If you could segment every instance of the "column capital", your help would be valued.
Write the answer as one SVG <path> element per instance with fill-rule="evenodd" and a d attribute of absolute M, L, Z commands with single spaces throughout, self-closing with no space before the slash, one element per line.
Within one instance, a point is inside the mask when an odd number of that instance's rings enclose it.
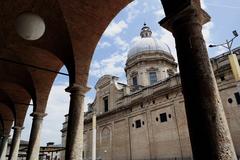
<path fill-rule="evenodd" d="M 173 27 L 174 23 L 176 26 L 176 21 L 177 21 L 181 19 L 185 19 L 185 23 L 192 23 L 196 22 L 202 25 L 210 21 L 211 18 L 208 13 L 201 8 L 192 4 L 190 4 L 180 9 L 176 12 L 172 14 L 167 15 L 166 17 L 159 22 L 160 25 L 166 29 L 173 33 Z M 184 24 L 182 21 L 178 24 Z"/>
<path fill-rule="evenodd" d="M 12 136 L 8 134 L 7 134 L 5 134 L 0 137 L 4 138 L 8 138 Z"/>
<path fill-rule="evenodd" d="M 34 112 L 29 115 L 35 118 L 42 119 L 46 116 L 47 116 L 47 113 L 38 112 Z"/>
<path fill-rule="evenodd" d="M 24 127 L 16 126 L 12 127 L 13 131 L 14 130 L 20 131 L 24 129 Z"/>
<path fill-rule="evenodd" d="M 67 92 L 73 93 L 77 93 L 83 96 L 92 88 L 86 86 L 74 83 L 75 84 L 72 84 L 64 90 Z"/>

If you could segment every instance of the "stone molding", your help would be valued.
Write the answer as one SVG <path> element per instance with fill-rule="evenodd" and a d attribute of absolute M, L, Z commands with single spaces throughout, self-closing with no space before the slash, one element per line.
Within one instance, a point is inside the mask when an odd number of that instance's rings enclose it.
<path fill-rule="evenodd" d="M 184 18 L 189 19 L 185 22 L 190 23 L 194 23 L 199 21 L 200 26 L 201 25 L 203 25 L 208 22 L 209 22 L 211 18 L 208 14 L 207 12 L 206 12 L 202 9 L 192 5 L 189 5 L 177 13 L 173 15 L 169 15 L 167 16 L 162 20 L 159 23 L 161 26 L 173 33 L 173 24 L 176 23 L 177 20 Z M 183 22 L 180 23 L 183 24 Z"/>
<path fill-rule="evenodd" d="M 5 134 L 0 137 L 4 138 L 8 138 L 12 136 L 8 134 L 7 134 Z"/>
<path fill-rule="evenodd" d="M 34 112 L 29 115 L 33 117 L 33 118 L 42 119 L 46 116 L 47 116 L 47 113 L 38 112 Z"/>
<path fill-rule="evenodd" d="M 65 89 L 65 91 L 70 93 L 73 94 L 79 94 L 83 96 L 92 88 L 89 87 L 74 83 L 75 84 L 72 84 L 68 87 Z"/>
<path fill-rule="evenodd" d="M 12 127 L 13 131 L 14 130 L 20 131 L 24 129 L 24 127 L 16 126 Z"/>

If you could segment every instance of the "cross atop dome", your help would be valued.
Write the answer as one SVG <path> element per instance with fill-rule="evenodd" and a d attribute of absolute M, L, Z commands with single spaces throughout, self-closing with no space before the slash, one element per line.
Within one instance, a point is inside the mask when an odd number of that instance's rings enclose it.
<path fill-rule="evenodd" d="M 144 25 L 142 29 L 141 28 L 141 33 L 140 34 L 141 38 L 151 37 L 152 33 L 152 32 L 150 28 L 150 27 L 147 26 L 145 22 L 144 21 Z"/>

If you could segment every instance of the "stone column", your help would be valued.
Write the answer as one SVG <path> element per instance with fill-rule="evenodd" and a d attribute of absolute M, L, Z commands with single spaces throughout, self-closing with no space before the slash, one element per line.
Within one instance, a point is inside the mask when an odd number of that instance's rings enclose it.
<path fill-rule="evenodd" d="M 96 160 L 96 113 L 94 110 L 92 118 L 92 160 Z"/>
<path fill-rule="evenodd" d="M 0 160 L 6 160 L 7 149 L 8 143 L 9 135 L 3 135 L 2 140 L 2 142 L 0 150 Z"/>
<path fill-rule="evenodd" d="M 30 115 L 34 118 L 33 119 L 31 131 L 29 142 L 27 156 L 27 160 L 38 160 L 39 156 L 40 146 L 40 135 L 42 126 L 43 116 L 44 118 L 47 114 L 45 113 L 35 112 Z"/>
<path fill-rule="evenodd" d="M 79 85 L 78 84 L 74 84 L 72 85 L 66 89 L 66 91 L 71 93 L 70 96 L 70 103 L 68 119 L 67 136 L 66 145 L 65 156 L 65 160 L 82 160 L 83 144 L 83 139 L 84 119 L 84 98 L 85 94 L 89 89 L 88 87 Z"/>
<path fill-rule="evenodd" d="M 160 24 L 172 32 L 175 38 L 177 53 L 184 96 L 188 123 L 191 142 L 194 160 L 202 160 L 206 159 L 211 160 L 237 160 L 236 156 L 227 122 L 220 97 L 217 85 L 209 59 L 204 39 L 202 33 L 202 25 L 207 22 L 210 18 L 207 13 L 200 8 L 200 2 L 196 0 L 192 0 L 191 3 L 184 7 L 178 4 L 170 3 L 174 0 L 162 0 L 166 15 L 166 18 L 161 21 Z M 175 9 L 179 6 L 183 7 L 179 10 Z M 184 1 L 178 1 L 178 3 L 182 3 Z M 175 8 L 171 8 L 172 4 Z"/>
<path fill-rule="evenodd" d="M 9 156 L 9 160 L 17 160 L 18 158 L 18 153 L 20 145 L 21 135 L 21 134 L 23 127 L 20 127 L 16 126 L 14 127 L 13 128 L 14 132 L 12 140 L 11 145 Z"/>

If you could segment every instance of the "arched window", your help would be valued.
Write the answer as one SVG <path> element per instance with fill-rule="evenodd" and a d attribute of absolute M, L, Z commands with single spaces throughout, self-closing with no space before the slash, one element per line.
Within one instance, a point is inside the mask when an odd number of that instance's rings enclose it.
<path fill-rule="evenodd" d="M 138 81 L 137 76 L 133 76 L 135 77 L 132 77 L 133 86 L 137 86 L 138 85 Z"/>
<path fill-rule="evenodd" d="M 149 77 L 150 85 L 151 85 L 157 82 L 157 75 L 155 71 L 151 71 L 150 73 L 149 71 Z"/>
<path fill-rule="evenodd" d="M 109 111 L 109 107 L 108 96 L 106 96 L 103 98 L 104 106 L 104 112 L 108 112 Z"/>

